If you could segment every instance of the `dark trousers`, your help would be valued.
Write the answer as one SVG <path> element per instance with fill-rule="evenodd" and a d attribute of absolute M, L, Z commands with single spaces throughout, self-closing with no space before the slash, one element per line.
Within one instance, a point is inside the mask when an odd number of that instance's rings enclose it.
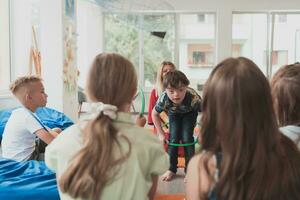
<path fill-rule="evenodd" d="M 193 134 L 196 123 L 198 112 L 192 111 L 192 112 L 181 114 L 173 114 L 169 113 L 168 118 L 169 116 L 169 131 L 170 133 L 169 142 L 178 144 L 180 141 L 184 144 L 185 143 L 193 143 L 194 139 Z M 170 166 L 169 170 L 175 173 L 177 172 L 178 154 L 178 147 L 168 145 L 168 152 L 170 159 Z M 192 145 L 184 147 L 185 161 L 185 171 L 186 171 L 188 163 L 192 156 L 194 155 L 195 151 L 195 145 Z"/>
<path fill-rule="evenodd" d="M 33 152 L 28 160 L 40 160 L 40 155 L 44 153 L 45 153 L 45 149 L 47 145 L 47 144 L 40 139 L 36 140 L 36 143 L 34 152 Z"/>

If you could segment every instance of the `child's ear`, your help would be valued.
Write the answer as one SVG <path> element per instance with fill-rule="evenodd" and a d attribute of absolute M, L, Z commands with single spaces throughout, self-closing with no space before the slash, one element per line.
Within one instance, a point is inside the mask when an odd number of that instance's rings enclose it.
<path fill-rule="evenodd" d="M 28 92 L 26 95 L 25 93 L 25 99 L 24 97 L 25 101 L 29 101 L 33 98 L 32 97 Z"/>

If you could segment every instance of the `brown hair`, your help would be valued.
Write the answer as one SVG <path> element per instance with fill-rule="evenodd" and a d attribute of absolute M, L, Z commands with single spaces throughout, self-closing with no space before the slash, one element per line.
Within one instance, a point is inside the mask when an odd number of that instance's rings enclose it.
<path fill-rule="evenodd" d="M 178 70 L 173 70 L 175 71 L 171 71 L 166 74 L 163 80 L 163 88 L 165 89 L 170 86 L 170 87 L 175 88 L 177 88 L 181 86 L 188 86 L 190 83 L 188 79 L 184 73 Z"/>
<path fill-rule="evenodd" d="M 255 64 L 247 58 L 240 57 L 238 58 L 229 58 L 218 64 L 212 72 L 204 88 L 203 99 L 203 110 L 201 124 L 202 145 L 203 149 L 210 152 L 214 155 L 220 151 L 222 158 L 219 179 L 216 185 L 216 191 L 218 199 L 237 200 L 235 199 L 254 200 L 260 199 L 269 200 L 273 200 L 300 199 L 300 154 L 295 144 L 280 133 L 277 126 L 275 114 L 272 105 L 272 101 L 269 83 L 267 79 Z M 207 198 L 207 194 L 200 195 Z"/>
<path fill-rule="evenodd" d="M 39 82 L 43 80 L 40 77 L 32 75 L 28 75 L 30 76 L 23 76 L 18 78 L 13 82 L 10 84 L 9 88 L 12 93 L 15 94 L 19 91 L 19 89 L 29 85 L 30 84 L 35 82 Z"/>
<path fill-rule="evenodd" d="M 282 67 L 276 72 L 271 81 L 272 94 L 274 101 L 274 105 L 278 121 L 280 126 L 293 125 L 300 125 L 300 63 L 294 63 L 296 64 L 286 65 Z"/>
<path fill-rule="evenodd" d="M 124 135 L 118 136 L 118 130 L 113 124 L 111 119 L 107 116 L 100 113 L 96 119 L 88 123 L 84 131 L 84 146 L 72 160 L 69 167 L 59 179 L 59 185 L 62 191 L 67 193 L 74 198 L 80 198 L 99 199 L 102 191 L 106 184 L 116 176 L 118 166 L 126 160 L 130 154 L 131 146 L 129 141 Z M 99 55 L 95 58 L 89 73 L 87 88 L 91 100 L 108 104 L 115 105 L 119 110 L 123 106 L 130 103 L 132 100 L 137 88 L 137 79 L 134 67 L 130 61 L 120 55 L 112 53 L 108 54 L 104 53 Z M 122 138 L 128 142 L 129 148 L 127 153 L 123 153 L 119 142 Z M 121 158 L 115 158 L 112 153 L 116 151 L 117 146 L 122 154 Z"/>
<path fill-rule="evenodd" d="M 166 65 L 168 65 L 172 67 L 173 67 L 174 71 L 176 69 L 175 65 L 172 62 L 168 61 L 163 61 L 160 66 L 157 73 L 156 84 L 157 96 L 158 96 L 164 91 L 163 84 L 163 70 Z"/>

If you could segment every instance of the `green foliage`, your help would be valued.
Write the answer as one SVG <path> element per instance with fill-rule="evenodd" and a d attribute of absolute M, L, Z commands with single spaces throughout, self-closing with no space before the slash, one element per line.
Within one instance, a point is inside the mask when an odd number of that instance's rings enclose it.
<path fill-rule="evenodd" d="M 173 61 L 174 59 L 175 34 L 174 27 L 174 15 L 146 15 L 148 16 L 140 15 L 116 14 L 107 14 L 105 17 L 105 51 L 112 52 L 116 52 L 126 57 L 132 61 L 136 67 L 138 72 L 139 66 L 139 55 L 139 45 L 143 45 L 144 67 L 144 85 L 147 81 L 147 85 L 151 84 L 155 84 L 156 74 L 157 69 L 161 62 L 165 60 Z M 151 34 L 151 31 L 167 31 L 166 35 L 164 39 L 158 37 Z M 143 44 L 139 44 L 139 38 L 142 34 L 143 38 Z"/>

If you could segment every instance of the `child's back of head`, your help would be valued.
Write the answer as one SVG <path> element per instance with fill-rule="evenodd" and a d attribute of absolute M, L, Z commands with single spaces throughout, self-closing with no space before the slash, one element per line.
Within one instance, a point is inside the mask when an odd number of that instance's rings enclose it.
<path fill-rule="evenodd" d="M 127 59 L 120 55 L 112 53 L 103 53 L 96 56 L 90 69 L 87 85 L 87 92 L 90 99 L 94 104 L 98 105 L 96 114 L 97 116 L 88 122 L 83 131 L 84 135 L 84 146 L 74 158 L 70 164 L 68 169 L 59 180 L 59 185 L 62 191 L 75 198 L 87 198 L 98 199 L 103 189 L 110 180 L 114 178 L 115 172 L 111 171 L 125 161 L 130 154 L 131 149 L 131 145 L 127 137 L 123 135 L 118 135 L 118 130 L 113 123 L 113 119 L 117 116 L 117 112 L 129 112 L 130 106 L 137 89 L 137 78 L 133 64 Z M 119 158 L 115 158 L 113 152 L 117 152 L 113 148 L 119 148 L 118 151 L 121 151 L 120 138 L 124 138 L 129 147 L 129 152 L 123 152 Z M 92 173 L 96 176 L 90 177 Z"/>
<path fill-rule="evenodd" d="M 87 85 L 87 89 L 89 97 L 92 101 L 99 102 L 107 103 L 119 107 L 129 103 L 130 104 L 135 93 L 137 89 L 137 78 L 135 70 L 133 65 L 130 61 L 123 57 L 117 54 L 103 54 L 105 53 L 99 55 L 95 58 L 90 71 L 88 80 Z"/>
<path fill-rule="evenodd" d="M 272 93 L 274 100 L 274 105 L 278 120 L 280 126 L 295 125 L 300 125 L 300 63 L 294 63 L 296 64 L 286 65 L 282 67 L 276 72 L 271 81 Z"/>
<path fill-rule="evenodd" d="M 31 84 L 37 82 L 41 82 L 42 80 L 42 79 L 38 77 L 33 75 L 28 75 L 30 76 L 24 76 L 20 77 L 11 83 L 9 88 L 11 92 L 15 95 L 17 95 L 22 92 L 23 92 L 27 93 L 31 91 Z"/>
<path fill-rule="evenodd" d="M 228 58 L 216 66 L 212 72 L 205 86 L 203 96 L 203 108 L 201 128 L 203 136 L 203 149 L 210 151 L 214 154 L 220 152 L 222 156 L 220 171 L 221 175 L 217 184 L 217 189 L 218 197 L 231 200 L 236 199 L 291 199 L 290 196 L 300 195 L 294 188 L 300 186 L 300 181 L 295 181 L 293 179 L 299 180 L 300 174 L 300 155 L 295 145 L 285 137 L 280 134 L 276 121 L 275 114 L 272 105 L 272 100 L 270 88 L 268 81 L 256 64 L 246 58 L 240 57 L 238 58 Z M 272 169 L 267 167 L 272 165 Z"/>

